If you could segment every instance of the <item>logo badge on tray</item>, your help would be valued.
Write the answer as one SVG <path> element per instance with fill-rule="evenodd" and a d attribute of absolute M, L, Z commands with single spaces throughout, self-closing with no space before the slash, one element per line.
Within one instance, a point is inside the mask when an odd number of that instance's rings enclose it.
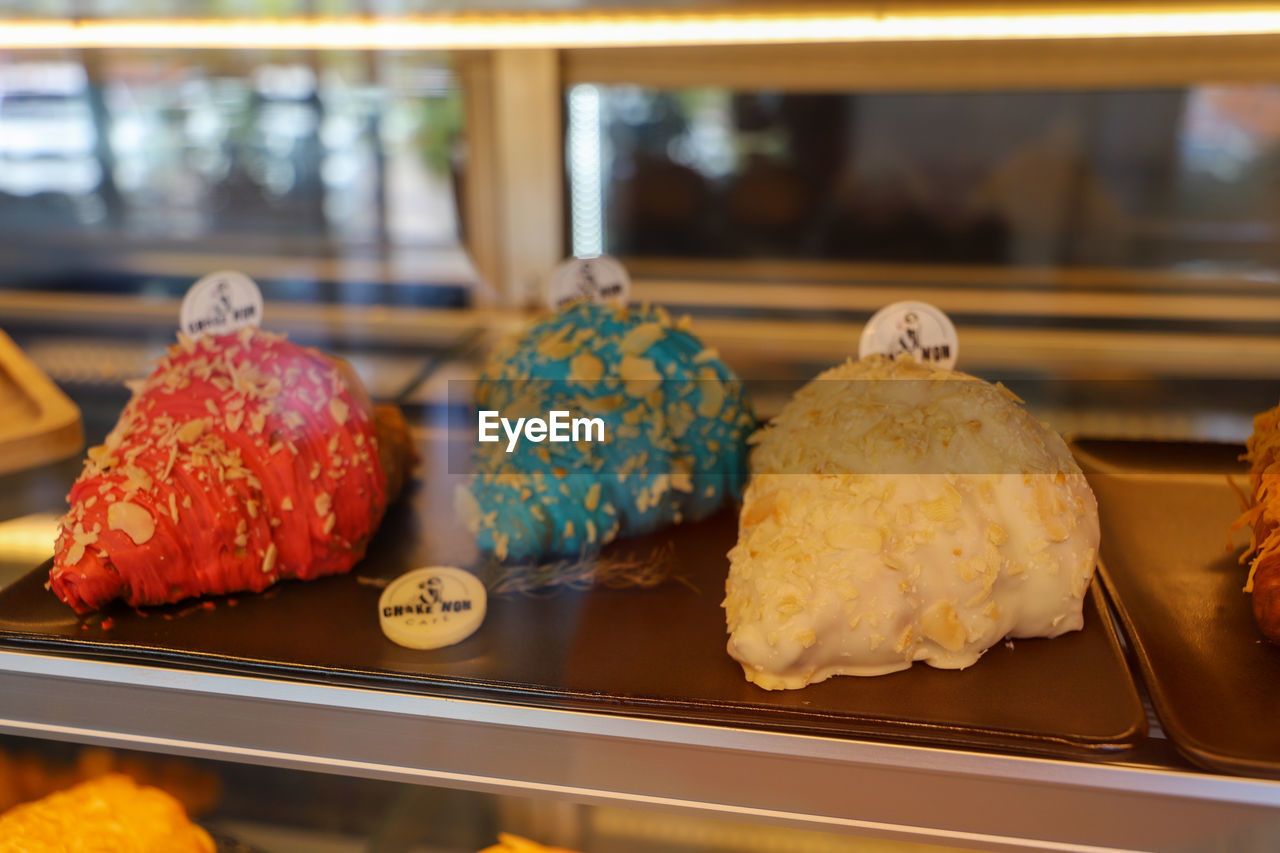
<path fill-rule="evenodd" d="M 416 569 L 394 580 L 382 593 L 379 603 L 379 617 L 383 633 L 396 644 L 415 649 L 434 649 L 456 644 L 470 636 L 482 623 L 486 614 L 487 594 L 484 586 L 475 575 L 457 568 L 436 566 Z"/>

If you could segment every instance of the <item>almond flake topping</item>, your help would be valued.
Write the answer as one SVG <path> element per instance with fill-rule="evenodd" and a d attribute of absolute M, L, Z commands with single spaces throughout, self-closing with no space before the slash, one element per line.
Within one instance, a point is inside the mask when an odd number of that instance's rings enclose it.
<path fill-rule="evenodd" d="M 135 490 L 147 491 L 150 490 L 153 484 L 152 478 L 143 470 L 132 465 L 124 468 L 124 473 L 128 481 L 130 487 Z"/>
<path fill-rule="evenodd" d="M 108 507 L 107 519 L 109 529 L 122 531 L 137 545 L 143 545 L 153 537 L 155 529 L 155 520 L 145 508 L 128 501 L 118 501 Z"/>
<path fill-rule="evenodd" d="M 66 556 L 66 563 L 70 565 L 77 565 L 84 555 L 86 547 L 97 542 L 98 536 L 97 530 L 86 533 L 78 523 L 72 530 L 72 545 Z"/>
<path fill-rule="evenodd" d="M 177 430 L 176 437 L 179 442 L 189 444 L 195 442 L 203 434 L 205 427 L 205 423 L 201 418 L 188 421 Z"/>
<path fill-rule="evenodd" d="M 170 447 L 170 452 L 164 468 L 161 474 L 161 480 L 166 481 L 168 480 L 177 456 L 177 446 Z"/>

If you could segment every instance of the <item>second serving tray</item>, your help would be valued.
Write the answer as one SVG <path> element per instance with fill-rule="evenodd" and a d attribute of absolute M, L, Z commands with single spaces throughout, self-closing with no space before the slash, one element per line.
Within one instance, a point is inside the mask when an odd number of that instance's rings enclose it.
<path fill-rule="evenodd" d="M 1263 639 L 1253 619 L 1251 597 L 1242 591 L 1248 568 L 1239 562 L 1247 530 L 1229 538 L 1228 529 L 1241 512 L 1240 499 L 1227 480 L 1232 476 L 1247 491 L 1246 466 L 1237 460 L 1244 448 L 1234 445 L 1122 441 L 1076 441 L 1073 447 L 1093 486 L 1100 505 L 1102 573 L 1166 734 L 1183 755 L 1203 767 L 1223 772 L 1280 778 L 1280 727 L 1275 724 L 1280 705 L 1280 647 Z"/>

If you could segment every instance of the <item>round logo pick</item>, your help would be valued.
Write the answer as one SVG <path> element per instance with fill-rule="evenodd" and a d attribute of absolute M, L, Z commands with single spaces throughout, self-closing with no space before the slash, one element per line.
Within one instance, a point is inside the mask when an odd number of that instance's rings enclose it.
<path fill-rule="evenodd" d="M 184 334 L 194 337 L 204 334 L 226 334 L 247 326 L 260 326 L 263 313 L 263 298 L 257 285 L 250 277 L 237 271 L 225 270 L 206 275 L 190 287 L 181 305 L 179 327 Z"/>
<path fill-rule="evenodd" d="M 892 357 L 908 353 L 918 362 L 936 365 L 948 369 L 954 367 L 958 356 L 958 336 L 953 324 L 944 312 L 932 305 L 917 301 L 903 301 L 890 304 L 876 312 L 865 325 L 860 339 L 859 358 L 877 353 Z"/>
<path fill-rule="evenodd" d="M 621 262 L 608 254 L 590 257 L 571 258 L 563 262 L 552 272 L 548 282 L 547 299 L 550 308 L 557 310 L 572 300 L 584 299 L 591 302 L 614 302 L 625 305 L 630 295 L 631 282 L 628 272 Z"/>
<path fill-rule="evenodd" d="M 436 566 L 417 569 L 402 575 L 386 587 L 379 600 L 379 617 L 382 631 L 391 641 L 408 648 L 424 650 L 441 648 L 458 643 L 470 636 L 483 622 L 486 611 L 487 594 L 484 586 L 475 575 L 457 568 Z"/>

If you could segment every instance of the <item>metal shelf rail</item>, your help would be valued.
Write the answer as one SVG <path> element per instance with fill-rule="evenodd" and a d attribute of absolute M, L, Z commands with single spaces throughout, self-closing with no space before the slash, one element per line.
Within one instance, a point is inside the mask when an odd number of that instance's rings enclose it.
<path fill-rule="evenodd" d="M 507 794 L 546 796 L 579 802 L 691 810 L 726 818 L 988 849 L 1101 850 L 1130 849 L 1257 849 L 1280 834 L 1280 782 L 1228 777 L 1177 768 L 1036 758 L 771 732 L 538 708 L 10 651 L 0 652 L 0 731 L 21 735 Z"/>

